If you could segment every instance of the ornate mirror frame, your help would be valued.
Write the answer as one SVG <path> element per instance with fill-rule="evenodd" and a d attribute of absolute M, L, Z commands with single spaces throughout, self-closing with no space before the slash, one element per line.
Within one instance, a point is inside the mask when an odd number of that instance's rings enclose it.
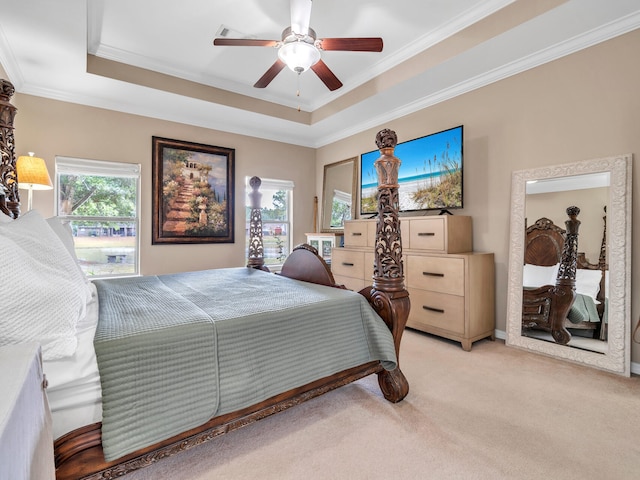
<path fill-rule="evenodd" d="M 345 192 L 351 195 L 351 218 L 356 219 L 357 205 L 356 197 L 358 184 L 357 177 L 357 157 L 347 159 L 337 162 L 324 165 L 323 183 L 321 213 L 322 214 L 320 231 L 324 233 L 343 233 L 344 228 L 330 228 L 331 218 L 332 201 L 333 197 L 332 192 L 337 189 Z M 351 173 L 351 179 L 341 175 L 347 172 Z"/>
<path fill-rule="evenodd" d="M 631 250 L 632 190 L 631 186 L 632 154 L 615 156 L 553 166 L 516 171 L 512 172 L 512 193 L 507 318 L 506 344 L 609 371 L 630 377 L 631 323 Z M 609 171 L 611 179 L 607 212 L 609 277 L 608 346 L 605 353 L 592 352 L 540 340 L 521 335 L 522 284 L 523 272 L 526 190 L 526 181 L 572 176 Z"/>

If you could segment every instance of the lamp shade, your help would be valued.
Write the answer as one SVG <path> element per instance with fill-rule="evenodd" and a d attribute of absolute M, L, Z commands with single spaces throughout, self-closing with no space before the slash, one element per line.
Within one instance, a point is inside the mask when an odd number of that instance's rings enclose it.
<path fill-rule="evenodd" d="M 17 171 L 18 187 L 24 189 L 43 190 L 52 189 L 53 187 L 45 162 L 42 158 L 34 157 L 33 152 L 29 152 L 29 156 L 20 156 L 17 161 L 16 165 Z"/>

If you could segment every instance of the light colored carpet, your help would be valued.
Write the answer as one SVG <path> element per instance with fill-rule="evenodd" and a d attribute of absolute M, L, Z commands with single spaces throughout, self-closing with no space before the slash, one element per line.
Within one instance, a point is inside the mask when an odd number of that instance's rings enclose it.
<path fill-rule="evenodd" d="M 626 378 L 504 346 L 504 342 L 485 340 L 475 343 L 471 352 L 464 352 L 457 343 L 409 330 L 402 339 L 401 365 L 410 385 L 410 393 L 403 402 L 392 404 L 382 398 L 374 375 L 177 455 L 126 476 L 125 480 L 286 479 L 598 479 L 640 479 L 640 381 L 638 377 Z"/>

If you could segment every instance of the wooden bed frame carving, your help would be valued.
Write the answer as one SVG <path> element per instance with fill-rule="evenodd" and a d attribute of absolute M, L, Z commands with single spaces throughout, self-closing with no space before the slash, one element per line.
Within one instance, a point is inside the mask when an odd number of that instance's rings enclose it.
<path fill-rule="evenodd" d="M 261 198 L 262 194 L 258 191 L 261 184 L 261 179 L 255 176 L 250 179 L 250 185 L 252 190 L 249 194 L 251 206 L 250 217 L 248 260 L 247 267 L 268 271 L 270 270 L 264 265 L 264 254 L 261 209 Z"/>
<path fill-rule="evenodd" d="M 14 119 L 18 109 L 10 103 L 10 99 L 15 92 L 14 86 L 8 80 L 0 79 L 0 211 L 12 218 L 18 218 L 20 211 L 20 199 L 18 191 L 14 134 Z"/>
<path fill-rule="evenodd" d="M 604 272 L 607 268 L 606 259 L 606 216 L 604 217 L 605 223 L 598 264 L 589 263 L 583 253 L 578 253 L 578 233 L 580 222 L 577 218 L 580 211 L 578 207 L 568 207 L 567 212 L 569 219 L 565 222 L 566 230 L 559 228 L 548 217 L 539 219 L 526 230 L 524 263 L 529 264 L 547 266 L 560 265 L 555 285 L 548 285 L 533 289 L 523 289 L 522 320 L 522 330 L 537 328 L 551 332 L 556 343 L 564 345 L 570 341 L 572 335 L 566 328 L 594 330 L 602 338 L 603 331 L 600 323 L 590 322 L 572 323 L 567 319 L 567 315 L 576 298 L 575 281 L 577 269 L 601 270 L 603 274 L 600 291 L 597 298 L 600 302 L 598 312 L 602 318 L 604 303 Z"/>
<path fill-rule="evenodd" d="M 570 341 L 571 337 L 565 326 L 565 319 L 576 297 L 575 286 L 577 259 L 577 241 L 580 222 L 577 217 L 580 211 L 578 207 L 572 206 L 567 209 L 566 232 L 563 232 L 548 219 L 544 218 L 537 221 L 533 226 L 528 228 L 525 247 L 525 263 L 548 266 L 555 265 L 558 261 L 557 252 L 561 250 L 560 264 L 555 285 L 547 285 L 533 289 L 523 289 L 522 316 L 522 329 L 536 328 L 550 331 L 556 343 L 564 345 Z"/>
<path fill-rule="evenodd" d="M 408 382 L 398 366 L 392 371 L 385 370 L 379 361 L 373 361 L 335 374 L 277 395 L 250 407 L 214 418 L 203 425 L 111 462 L 104 461 L 101 443 L 101 424 L 97 423 L 79 428 L 54 441 L 57 480 L 108 479 L 122 476 L 130 472 L 244 426 L 372 374 L 377 374 L 380 387 L 385 398 L 391 402 L 400 402 L 409 392 Z M 400 344 L 410 308 L 409 296 L 404 286 L 397 178 L 400 161 L 392 155 L 397 142 L 395 132 L 383 130 L 375 137 L 382 156 L 375 163 L 379 178 L 378 220 L 373 285 L 361 291 L 392 332 L 396 353 L 399 359 Z M 0 98 L 0 151 L 2 155 L 0 167 L 0 211 L 12 218 L 17 218 L 20 213 L 13 134 L 13 119 L 17 109 L 8 102 L 15 89 L 9 82 L 2 80 Z M 325 262 L 312 247 L 304 245 L 296 248 L 286 261 L 280 274 L 285 276 L 339 288 Z M 248 267 L 268 270 L 264 265 L 260 211 L 259 177 L 251 180 L 252 194 L 251 237 Z"/>

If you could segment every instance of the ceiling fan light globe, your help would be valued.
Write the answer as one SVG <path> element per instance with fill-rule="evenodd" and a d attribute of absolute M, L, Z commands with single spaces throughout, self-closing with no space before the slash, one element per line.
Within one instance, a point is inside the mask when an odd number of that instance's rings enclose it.
<path fill-rule="evenodd" d="M 301 73 L 307 70 L 319 61 L 321 56 L 317 48 L 312 44 L 302 41 L 294 41 L 289 43 L 285 43 L 278 51 L 278 57 L 293 71 L 297 73 Z"/>

